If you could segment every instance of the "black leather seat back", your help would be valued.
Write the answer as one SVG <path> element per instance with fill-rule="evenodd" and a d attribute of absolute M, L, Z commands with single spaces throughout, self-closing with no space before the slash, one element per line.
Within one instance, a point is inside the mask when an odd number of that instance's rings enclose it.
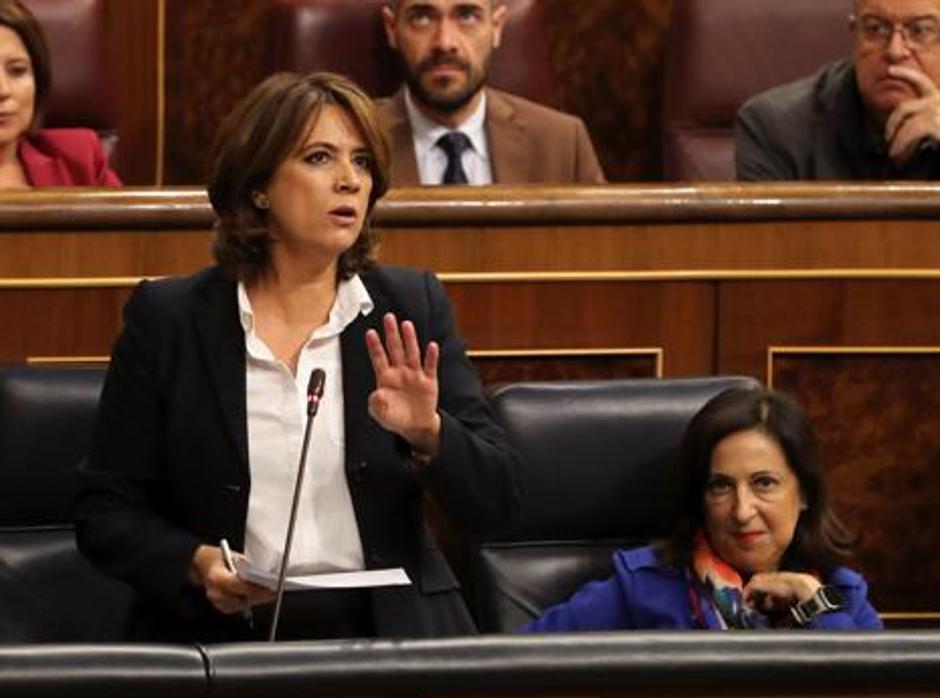
<path fill-rule="evenodd" d="M 759 385 L 751 378 L 716 377 L 691 379 L 598 381 L 510 384 L 497 389 L 490 395 L 494 411 L 523 457 L 524 504 L 520 513 L 510 524 L 475 544 L 474 565 L 478 621 L 484 631 L 510 631 L 548 606 L 562 600 L 587 581 L 609 575 L 611 553 L 619 547 L 641 544 L 667 534 L 676 509 L 670 494 L 669 465 L 689 419 L 712 397 L 726 388 Z"/>
<path fill-rule="evenodd" d="M 81 556 L 75 545 L 70 513 L 78 485 L 74 467 L 87 454 L 105 371 L 102 367 L 13 366 L 0 369 L 0 642 L 110 640 L 123 638 L 125 621 L 133 596 L 131 588 L 102 574 Z"/>
<path fill-rule="evenodd" d="M 76 464 L 87 453 L 105 370 L 100 367 L 11 366 L 0 369 L 0 526 L 25 526 L 60 525 L 70 523 L 72 505 L 77 489 Z"/>

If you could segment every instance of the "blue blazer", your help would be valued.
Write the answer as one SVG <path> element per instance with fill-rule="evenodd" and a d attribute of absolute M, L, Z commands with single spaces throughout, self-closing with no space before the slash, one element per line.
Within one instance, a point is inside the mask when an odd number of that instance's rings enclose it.
<path fill-rule="evenodd" d="M 617 551 L 613 557 L 614 575 L 605 581 L 595 581 L 584 586 L 568 600 L 548 609 L 533 621 L 522 628 L 521 632 L 553 632 L 632 629 L 694 629 L 701 628 L 692 611 L 687 579 L 683 570 L 660 562 L 653 546 Z M 882 629 L 882 621 L 867 599 L 867 586 L 860 574 L 840 566 L 824 581 L 839 588 L 847 602 L 844 610 L 819 616 L 806 627 L 813 629 L 840 630 L 857 629 Z M 703 604 L 702 610 L 706 628 L 712 630 L 722 629 L 712 604 Z"/>

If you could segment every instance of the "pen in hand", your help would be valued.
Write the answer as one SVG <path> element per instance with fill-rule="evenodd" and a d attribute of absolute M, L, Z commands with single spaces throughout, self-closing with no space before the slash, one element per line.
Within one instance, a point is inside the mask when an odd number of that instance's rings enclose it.
<path fill-rule="evenodd" d="M 225 537 L 220 540 L 220 547 L 224 563 L 228 571 L 237 576 L 237 571 L 231 549 Z M 250 607 L 245 609 L 242 613 L 243 618 L 251 625 L 253 625 L 253 614 Z"/>
<path fill-rule="evenodd" d="M 234 560 L 231 549 L 226 538 L 221 538 L 220 545 L 224 563 L 228 571 L 233 574 L 237 574 Z"/>

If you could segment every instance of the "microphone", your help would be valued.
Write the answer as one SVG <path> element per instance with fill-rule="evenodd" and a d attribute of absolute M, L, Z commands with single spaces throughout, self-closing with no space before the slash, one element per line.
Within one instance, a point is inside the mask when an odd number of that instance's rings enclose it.
<path fill-rule="evenodd" d="M 308 383 L 307 392 L 307 413 L 310 418 L 316 416 L 321 399 L 324 391 L 325 381 L 325 370 L 317 368 L 312 370 Z"/>
<path fill-rule="evenodd" d="M 307 417 L 298 467 L 283 554 L 278 575 L 275 606 L 269 634 L 269 642 L 275 641 L 282 602 L 294 531 L 299 505 L 300 493 L 305 471 L 306 459 L 313 422 L 318 410 L 323 395 L 325 383 L 325 370 L 316 368 L 311 371 L 307 389 Z"/>

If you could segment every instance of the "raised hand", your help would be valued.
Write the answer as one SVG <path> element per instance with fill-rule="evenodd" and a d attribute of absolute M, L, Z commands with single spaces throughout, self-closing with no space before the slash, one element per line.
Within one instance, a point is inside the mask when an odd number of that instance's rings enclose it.
<path fill-rule="evenodd" d="M 434 342 L 429 342 L 423 361 L 414 326 L 409 320 L 400 324 L 394 314 L 389 313 L 384 316 L 385 347 L 376 331 L 370 329 L 366 334 L 366 342 L 376 379 L 376 390 L 368 397 L 369 414 L 384 428 L 401 436 L 408 442 L 419 457 L 432 458 L 439 452 L 441 421 L 438 412 L 438 391 L 437 370 L 440 347 Z"/>
<path fill-rule="evenodd" d="M 909 67 L 892 65 L 888 67 L 888 72 L 891 76 L 905 81 L 911 84 L 919 96 L 905 101 L 896 107 L 887 120 L 885 127 L 885 138 L 891 159 L 900 164 L 909 160 L 915 153 L 919 145 L 928 137 L 940 142 L 940 91 L 930 78 L 922 72 Z"/>

